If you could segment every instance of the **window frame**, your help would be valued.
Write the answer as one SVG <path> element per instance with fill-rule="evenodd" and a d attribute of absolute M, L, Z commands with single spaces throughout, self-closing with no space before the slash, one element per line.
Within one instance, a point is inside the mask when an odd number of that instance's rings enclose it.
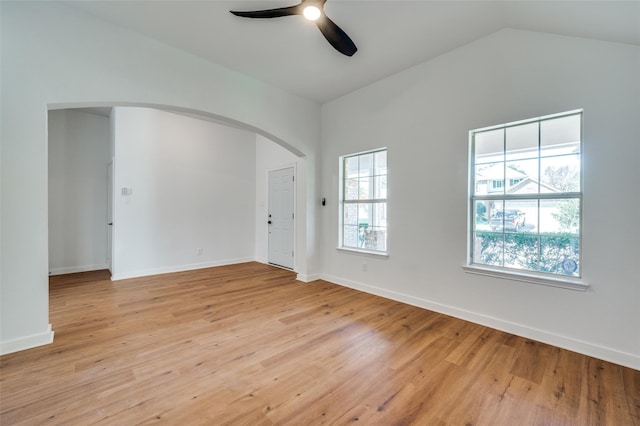
<path fill-rule="evenodd" d="M 386 146 L 379 148 L 360 152 L 339 156 L 339 187 L 338 242 L 337 250 L 342 251 L 379 257 L 388 258 L 388 193 L 386 198 L 374 198 L 351 200 L 345 200 L 345 192 L 346 179 L 345 174 L 346 160 L 350 158 L 383 152 L 388 156 L 388 150 Z M 387 225 L 385 228 L 385 250 L 378 250 L 369 248 L 346 246 L 344 244 L 344 208 L 345 204 L 382 204 L 385 203 L 385 211 L 387 219 Z M 388 186 L 388 158 L 387 156 L 386 173 L 383 175 L 373 175 L 369 177 L 380 176 L 386 176 Z"/>
<path fill-rule="evenodd" d="M 584 270 L 582 261 L 583 249 L 583 204 L 584 184 L 583 180 L 584 172 L 584 112 L 581 108 L 580 109 L 476 129 L 469 131 L 469 155 L 468 160 L 469 180 L 468 184 L 467 261 L 463 268 L 465 272 L 493 277 L 583 291 L 588 288 L 588 284 L 583 281 Z M 477 201 L 493 201 L 507 202 L 517 200 L 536 200 L 539 208 L 541 200 L 578 199 L 579 209 L 579 219 L 578 242 L 579 246 L 578 259 L 580 267 L 577 276 L 559 274 L 551 272 L 545 272 L 479 263 L 474 263 L 475 205 Z M 508 128 L 533 123 L 538 123 L 538 182 L 540 186 L 542 178 L 540 174 L 541 166 L 540 135 L 541 122 L 575 115 L 580 115 L 580 156 L 579 191 L 570 191 L 558 193 L 545 193 L 507 194 L 505 185 L 502 193 L 497 194 L 487 191 L 487 194 L 476 195 L 476 181 L 475 134 L 495 130 L 503 129 L 503 142 Z M 503 152 L 505 156 L 504 163 L 506 168 L 506 145 Z"/>

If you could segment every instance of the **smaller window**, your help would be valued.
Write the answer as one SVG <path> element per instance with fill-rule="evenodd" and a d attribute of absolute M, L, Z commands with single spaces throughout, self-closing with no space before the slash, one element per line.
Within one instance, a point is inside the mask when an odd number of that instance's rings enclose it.
<path fill-rule="evenodd" d="M 350 249 L 385 254 L 387 249 L 387 149 L 372 151 L 340 157 L 340 217 L 339 248 Z"/>

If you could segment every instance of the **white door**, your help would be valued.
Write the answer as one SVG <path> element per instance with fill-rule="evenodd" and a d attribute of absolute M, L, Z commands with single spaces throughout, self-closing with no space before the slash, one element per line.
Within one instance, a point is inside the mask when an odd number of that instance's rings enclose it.
<path fill-rule="evenodd" d="M 268 262 L 272 264 L 284 267 L 289 269 L 293 269 L 294 263 L 294 170 L 293 167 L 269 172 L 268 187 Z"/>
<path fill-rule="evenodd" d="M 113 220 L 112 216 L 113 204 L 113 162 L 110 162 L 107 167 L 107 250 L 106 255 L 107 259 L 107 265 L 110 272 L 112 272 L 112 244 Z"/>

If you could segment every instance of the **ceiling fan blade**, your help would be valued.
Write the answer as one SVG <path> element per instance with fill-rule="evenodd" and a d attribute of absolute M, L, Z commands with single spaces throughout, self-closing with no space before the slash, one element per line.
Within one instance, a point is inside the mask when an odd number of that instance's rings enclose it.
<path fill-rule="evenodd" d="M 274 18 L 301 14 L 300 4 L 293 6 L 271 9 L 266 10 L 250 11 L 231 11 L 229 12 L 237 16 L 249 18 Z"/>
<path fill-rule="evenodd" d="M 345 32 L 325 15 L 324 15 L 315 22 L 323 35 L 332 46 L 341 53 L 347 56 L 353 56 L 358 50 L 355 44 Z"/>

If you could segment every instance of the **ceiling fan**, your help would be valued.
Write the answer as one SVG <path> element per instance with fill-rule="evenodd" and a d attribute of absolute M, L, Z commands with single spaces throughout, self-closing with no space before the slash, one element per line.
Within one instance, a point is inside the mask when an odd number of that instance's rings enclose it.
<path fill-rule="evenodd" d="M 250 11 L 230 11 L 233 15 L 249 18 L 273 18 L 296 15 L 302 15 L 309 20 L 313 21 L 330 44 L 339 52 L 347 56 L 351 56 L 355 54 L 357 50 L 356 45 L 344 31 L 326 16 L 324 12 L 323 7 L 327 0 L 303 0 L 299 4 L 292 6 L 264 10 Z"/>

